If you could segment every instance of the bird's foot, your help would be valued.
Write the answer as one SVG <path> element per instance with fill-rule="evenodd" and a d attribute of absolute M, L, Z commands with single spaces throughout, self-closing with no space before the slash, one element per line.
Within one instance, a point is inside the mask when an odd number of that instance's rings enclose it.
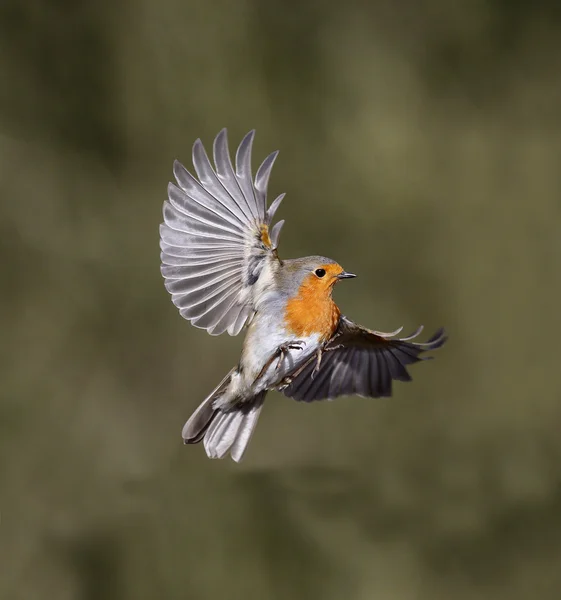
<path fill-rule="evenodd" d="M 292 382 L 294 378 L 290 376 L 286 376 L 276 387 L 277 391 L 282 391 L 288 387 Z"/>
<path fill-rule="evenodd" d="M 277 363 L 275 370 L 278 372 L 282 366 L 282 362 L 290 351 L 291 350 L 298 350 L 302 351 L 305 346 L 305 342 L 299 340 L 295 340 L 295 341 L 279 346 L 274 354 L 274 358 L 278 358 Z"/>
<path fill-rule="evenodd" d="M 305 346 L 305 342 L 298 340 L 292 342 L 280 345 L 273 353 L 264 365 L 256 379 L 256 381 L 262 378 L 269 369 L 276 359 L 277 363 L 275 367 L 276 373 L 280 370 L 283 361 L 287 355 L 291 350 L 302 350 Z"/>
<path fill-rule="evenodd" d="M 317 352 L 316 364 L 311 374 L 311 378 L 314 379 L 315 376 L 319 370 L 321 364 L 323 352 L 323 348 L 319 348 Z"/>
<path fill-rule="evenodd" d="M 323 351 L 327 352 L 339 349 L 344 347 L 344 344 L 341 343 L 334 346 L 330 346 L 323 349 Z"/>

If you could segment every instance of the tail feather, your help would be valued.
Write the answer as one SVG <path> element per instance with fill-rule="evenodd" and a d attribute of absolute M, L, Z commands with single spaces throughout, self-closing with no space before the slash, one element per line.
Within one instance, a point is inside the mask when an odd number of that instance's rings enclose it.
<path fill-rule="evenodd" d="M 234 442 L 230 449 L 230 453 L 234 461 L 239 462 L 242 458 L 254 432 L 263 404 L 265 393 L 259 395 L 247 414 L 245 414 L 238 430 L 238 433 Z"/>
<path fill-rule="evenodd" d="M 235 370 L 233 368 L 219 385 L 201 404 L 186 423 L 182 432 L 184 443 L 191 444 L 203 441 L 206 453 L 211 458 L 224 458 L 229 452 L 235 461 L 239 462 L 242 458 L 252 436 L 266 395 L 266 391 L 260 393 L 250 400 L 227 410 L 215 407 L 215 402 L 225 391 Z"/>
<path fill-rule="evenodd" d="M 227 412 L 220 411 L 213 420 L 208 429 L 204 439 L 204 445 L 207 455 L 211 458 L 223 458 L 235 441 L 238 431 L 244 416 L 241 410 L 234 409 Z"/>
<path fill-rule="evenodd" d="M 214 408 L 213 403 L 225 390 L 229 384 L 232 376 L 236 369 L 234 367 L 224 378 L 214 390 L 210 393 L 194 412 L 185 424 L 182 431 L 182 435 L 185 444 L 201 442 L 208 428 L 217 409 Z"/>

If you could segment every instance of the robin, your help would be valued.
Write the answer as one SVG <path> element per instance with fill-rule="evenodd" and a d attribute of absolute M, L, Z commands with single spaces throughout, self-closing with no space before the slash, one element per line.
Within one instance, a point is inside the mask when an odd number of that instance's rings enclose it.
<path fill-rule="evenodd" d="M 175 160 L 174 173 L 178 186 L 170 182 L 163 209 L 164 223 L 160 226 L 161 268 L 166 287 L 181 315 L 195 326 L 217 335 L 227 332 L 233 336 L 246 329 L 240 361 L 200 405 L 185 424 L 182 434 L 185 445 L 202 442 L 209 458 L 223 458 L 229 453 L 236 462 L 240 461 L 249 443 L 268 391 L 277 390 L 298 401 L 309 402 L 346 395 L 369 397 L 390 397 L 392 392 L 392 380 L 410 381 L 407 365 L 426 359 L 424 352 L 440 348 L 447 339 L 443 328 L 424 343 L 414 342 L 422 327 L 408 337 L 396 338 L 402 328 L 388 334 L 364 328 L 342 315 L 332 298 L 333 288 L 339 281 L 356 277 L 330 258 L 319 256 L 282 260 L 277 253 L 279 234 L 284 221 L 271 222 L 285 194 L 280 195 L 267 207 L 266 197 L 269 178 L 278 152 L 270 153 L 252 178 L 251 158 L 254 130 L 247 134 L 237 149 L 234 168 L 230 159 L 226 129 L 217 135 L 213 147 L 215 168 L 211 164 L 200 139 L 193 145 L 193 163 L 197 179 Z"/>

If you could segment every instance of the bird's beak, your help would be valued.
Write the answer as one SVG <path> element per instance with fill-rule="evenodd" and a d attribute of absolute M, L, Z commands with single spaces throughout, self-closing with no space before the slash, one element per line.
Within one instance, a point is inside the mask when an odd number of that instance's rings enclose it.
<path fill-rule="evenodd" d="M 338 280 L 339 279 L 343 279 L 352 278 L 356 277 L 356 274 L 351 273 L 344 271 L 337 275 Z"/>

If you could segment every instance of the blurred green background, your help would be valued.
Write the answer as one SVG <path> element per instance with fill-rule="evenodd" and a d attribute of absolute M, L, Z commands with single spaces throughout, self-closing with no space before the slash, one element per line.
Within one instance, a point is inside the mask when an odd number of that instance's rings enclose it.
<path fill-rule="evenodd" d="M 269 599 L 381 600 L 556 599 L 561 597 L 561 378 L 559 373 L 561 218 L 561 5 L 557 2 L 503 0 L 326 2 L 289 0 L 35 1 L 4 0 L 0 7 L 0 233 L 2 278 L 0 298 L 0 598 L 10 600 Z M 208 145 L 223 126 L 229 127 L 231 149 L 249 129 L 257 128 L 253 169 L 271 150 L 280 149 L 269 193 L 288 192 L 278 215 L 288 220 L 281 238 L 281 257 L 327 254 L 361 277 L 336 289 L 342 311 L 362 323 L 380 329 L 447 326 L 451 339 L 433 362 L 411 368 L 415 383 L 396 385 L 393 400 L 347 399 L 304 406 L 272 393 L 243 463 L 207 460 L 201 447 L 183 447 L 180 434 L 185 419 L 237 360 L 242 338 L 213 338 L 183 321 L 170 301 L 159 273 L 158 226 L 174 157 L 189 167 L 192 142 L 199 136 Z"/>

